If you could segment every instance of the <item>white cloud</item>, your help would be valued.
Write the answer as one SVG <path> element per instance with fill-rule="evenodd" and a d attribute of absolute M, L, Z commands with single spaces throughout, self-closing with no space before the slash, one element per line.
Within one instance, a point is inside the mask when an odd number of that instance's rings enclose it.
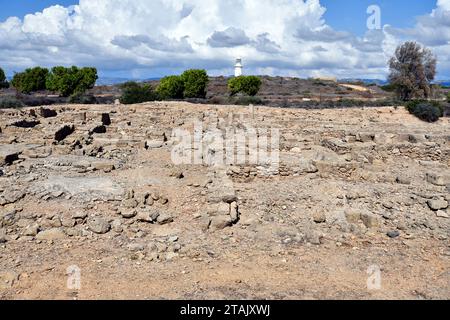
<path fill-rule="evenodd" d="M 80 0 L 78 5 L 70 7 L 52 6 L 39 13 L 25 16 L 23 21 L 12 17 L 0 23 L 0 66 L 11 72 L 35 65 L 51 66 L 58 64 L 94 65 L 103 71 L 139 75 L 158 75 L 173 72 L 178 72 L 187 67 L 206 67 L 211 74 L 230 74 L 234 57 L 243 56 L 247 72 L 299 76 L 303 77 L 322 74 L 344 77 L 386 77 L 386 60 L 401 40 L 413 38 L 432 47 L 440 58 L 440 70 L 449 70 L 450 30 L 450 0 L 438 0 L 437 8 L 433 12 L 418 19 L 416 27 L 411 29 L 397 29 L 387 26 L 382 30 L 367 32 L 364 37 L 356 37 L 350 33 L 332 29 L 324 20 L 325 9 L 318 0 L 209 0 L 206 5 L 203 0 Z"/>

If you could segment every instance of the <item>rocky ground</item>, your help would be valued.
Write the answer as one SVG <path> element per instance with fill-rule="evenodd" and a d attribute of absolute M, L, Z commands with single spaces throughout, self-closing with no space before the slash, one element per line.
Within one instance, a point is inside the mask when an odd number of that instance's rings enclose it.
<path fill-rule="evenodd" d="M 15 110 L 0 110 L 0 298 L 5 299 L 166 299 L 450 299 L 450 277 L 450 123 L 447 117 L 434 124 L 421 122 L 400 108 L 305 110 L 203 105 L 163 102 L 128 106 L 114 105 L 77 106 L 71 105 Z M 279 166 L 252 162 L 209 165 L 220 153 L 216 143 L 182 147 L 174 129 L 183 129 L 185 133 L 194 133 L 195 123 L 201 123 L 204 132 L 256 129 L 261 139 L 266 129 L 279 129 Z M 193 164 L 174 161 L 174 150 L 196 154 L 202 149 L 205 155 Z M 246 151 L 252 150 L 252 142 L 248 139 Z M 277 136 L 271 132 L 268 141 Z"/>

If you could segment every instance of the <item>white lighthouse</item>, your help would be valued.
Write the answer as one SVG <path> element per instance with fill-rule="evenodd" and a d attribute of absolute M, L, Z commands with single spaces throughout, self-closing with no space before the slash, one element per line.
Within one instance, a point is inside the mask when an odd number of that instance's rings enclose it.
<path fill-rule="evenodd" d="M 237 77 L 242 76 L 243 72 L 242 58 L 238 58 L 236 59 L 235 68 L 235 77 Z"/>

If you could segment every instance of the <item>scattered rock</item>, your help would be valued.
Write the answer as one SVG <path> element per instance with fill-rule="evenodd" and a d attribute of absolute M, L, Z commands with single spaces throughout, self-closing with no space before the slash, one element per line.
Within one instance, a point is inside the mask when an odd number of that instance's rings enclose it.
<path fill-rule="evenodd" d="M 345 215 L 347 222 L 352 223 L 358 223 L 361 219 L 361 214 L 360 212 L 355 210 L 350 209 L 345 211 Z"/>
<path fill-rule="evenodd" d="M 91 164 L 94 169 L 95 170 L 102 171 L 106 173 L 113 171 L 115 169 L 115 165 L 112 163 L 110 162 L 101 161 L 97 162 L 94 162 Z"/>
<path fill-rule="evenodd" d="M 126 208 L 134 208 L 138 207 L 139 203 L 135 198 L 130 198 L 132 199 L 124 199 L 122 202 L 122 206 Z"/>
<path fill-rule="evenodd" d="M 37 235 L 39 231 L 39 225 L 37 224 L 32 224 L 25 229 L 23 233 L 24 236 L 33 236 L 33 237 Z"/>
<path fill-rule="evenodd" d="M 51 229 L 45 230 L 40 232 L 37 234 L 36 239 L 41 240 L 60 240 L 66 238 L 66 235 L 61 229 L 57 228 L 53 228 Z"/>
<path fill-rule="evenodd" d="M 13 122 L 11 125 L 15 127 L 22 128 L 33 128 L 40 124 L 40 121 L 34 120 L 18 120 L 20 121 Z"/>
<path fill-rule="evenodd" d="M 213 231 L 217 230 L 221 230 L 232 225 L 233 222 L 230 216 L 228 215 L 229 216 L 219 215 L 221 216 L 216 216 L 212 217 L 210 221 L 209 228 Z"/>
<path fill-rule="evenodd" d="M 107 126 L 111 125 L 111 121 L 110 116 L 108 113 L 102 113 L 101 117 L 101 121 L 104 126 Z"/>
<path fill-rule="evenodd" d="M 325 223 L 326 221 L 326 216 L 324 212 L 322 211 L 318 211 L 314 213 L 313 217 L 313 221 L 316 223 Z"/>
<path fill-rule="evenodd" d="M 399 176 L 396 178 L 396 182 L 400 184 L 406 185 L 410 185 L 411 183 L 411 179 L 407 177 L 403 176 Z"/>
<path fill-rule="evenodd" d="M 160 148 L 164 145 L 164 141 L 160 140 L 149 140 L 145 142 L 145 149 L 155 149 Z"/>
<path fill-rule="evenodd" d="M 100 217 L 94 217 L 88 221 L 88 226 L 91 231 L 98 234 L 104 234 L 108 232 L 110 230 L 111 226 L 109 222 L 105 219 Z"/>
<path fill-rule="evenodd" d="M 18 275 L 16 272 L 7 270 L 4 270 L 0 271 L 0 290 L 6 290 L 12 288 L 14 284 L 18 279 Z"/>
<path fill-rule="evenodd" d="M 427 203 L 430 209 L 434 211 L 437 211 L 442 209 L 446 209 L 448 207 L 448 203 L 446 200 L 442 200 L 443 199 L 439 200 L 428 200 Z"/>
<path fill-rule="evenodd" d="M 387 233 L 387 236 L 390 238 L 396 238 L 400 236 L 400 232 L 396 230 L 392 231 L 388 231 Z"/>
<path fill-rule="evenodd" d="M 54 139 L 59 142 L 60 141 L 64 140 L 67 136 L 71 135 L 75 130 L 75 126 L 71 124 L 67 124 L 62 126 L 55 132 L 54 137 Z"/>
<path fill-rule="evenodd" d="M 88 216 L 87 212 L 83 211 L 76 211 L 72 216 L 73 219 L 84 219 Z"/>
<path fill-rule="evenodd" d="M 135 217 L 137 215 L 137 211 L 133 209 L 129 210 L 124 209 L 120 212 L 122 216 L 123 217 L 127 219 Z"/>
<path fill-rule="evenodd" d="M 1 228 L 0 229 L 0 244 L 3 243 L 5 243 L 7 241 L 6 238 L 6 230 Z"/>
<path fill-rule="evenodd" d="M 437 217 L 444 218 L 449 218 L 449 216 L 445 211 L 439 210 L 436 213 Z"/>
<path fill-rule="evenodd" d="M 46 108 L 39 108 L 39 115 L 44 118 L 48 118 L 55 117 L 57 116 L 57 112 L 55 110 Z"/>
<path fill-rule="evenodd" d="M 433 173 L 427 173 L 426 176 L 426 181 L 430 183 L 439 186 L 445 186 L 450 183 L 450 176 L 448 175 Z"/>
<path fill-rule="evenodd" d="M 230 205 L 230 216 L 233 223 L 234 223 L 238 222 L 239 218 L 239 210 L 238 206 L 236 202 L 232 202 Z"/>
<path fill-rule="evenodd" d="M 140 251 L 146 250 L 145 249 L 145 245 L 141 243 L 132 243 L 127 246 L 128 250 L 135 252 Z"/>
<path fill-rule="evenodd" d="M 173 222 L 173 218 L 171 214 L 167 213 L 161 213 L 157 218 L 157 220 L 158 224 L 162 225 Z"/>
<path fill-rule="evenodd" d="M 307 231 L 305 235 L 305 240 L 309 243 L 310 243 L 314 245 L 320 245 L 321 243 L 322 238 L 322 234 L 319 232 L 315 230 L 311 230 L 311 229 Z"/>
<path fill-rule="evenodd" d="M 379 227 L 380 223 L 379 218 L 377 215 L 367 212 L 363 212 L 362 214 L 361 212 L 361 219 L 364 224 L 367 228 L 375 228 Z"/>
<path fill-rule="evenodd" d="M 142 211 L 137 214 L 136 218 L 138 221 L 152 223 L 156 221 L 160 215 L 161 214 L 157 211 L 155 210 L 151 210 L 149 211 Z"/>

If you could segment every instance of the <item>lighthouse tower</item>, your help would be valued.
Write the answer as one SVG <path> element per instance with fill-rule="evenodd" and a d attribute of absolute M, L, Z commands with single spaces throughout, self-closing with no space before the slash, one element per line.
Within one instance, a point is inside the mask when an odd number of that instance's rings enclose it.
<path fill-rule="evenodd" d="M 237 58 L 236 60 L 235 69 L 235 77 L 237 77 L 242 76 L 243 72 L 242 58 L 241 60 L 241 58 Z"/>

